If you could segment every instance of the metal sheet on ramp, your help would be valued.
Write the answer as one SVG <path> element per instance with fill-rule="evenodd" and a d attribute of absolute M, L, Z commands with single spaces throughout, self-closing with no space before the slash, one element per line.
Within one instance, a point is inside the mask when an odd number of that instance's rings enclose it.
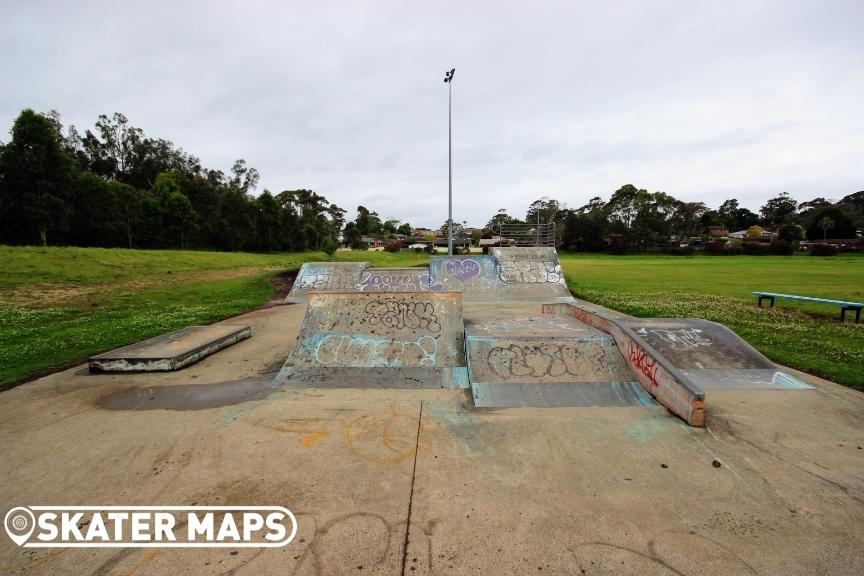
<path fill-rule="evenodd" d="M 776 369 L 757 369 L 715 368 L 713 369 L 682 369 L 683 373 L 704 390 L 723 389 L 774 389 L 778 390 L 795 389 L 812 389 L 813 387 L 786 373 Z"/>
<path fill-rule="evenodd" d="M 776 365 L 732 331 L 723 325 L 706 320 L 705 319 L 640 319 L 627 322 L 628 326 L 666 359 L 670 363 L 703 390 L 718 389 L 807 389 L 812 387 L 777 369 Z"/>
<path fill-rule="evenodd" d="M 649 406 L 654 404 L 653 398 L 636 382 L 559 382 L 542 384 L 494 384 L 472 383 L 471 387 L 475 407 L 555 407 L 574 406 L 578 407 L 599 406 Z"/>

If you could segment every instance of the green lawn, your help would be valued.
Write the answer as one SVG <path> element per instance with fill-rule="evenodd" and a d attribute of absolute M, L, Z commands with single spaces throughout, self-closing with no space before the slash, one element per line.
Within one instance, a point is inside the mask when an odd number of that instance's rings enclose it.
<path fill-rule="evenodd" d="M 271 254 L 107 249 L 10 247 L 0 246 L 0 383 L 1 388 L 30 374 L 191 324 L 206 323 L 254 308 L 271 298 L 270 275 L 298 269 L 303 262 L 325 259 L 323 253 Z M 838 323 L 838 308 L 779 301 L 776 309 L 757 308 L 750 291 L 760 290 L 864 301 L 864 255 L 821 258 L 799 255 L 791 257 L 677 257 L 654 255 L 617 256 L 561 254 L 569 286 L 576 296 L 640 317 L 698 316 L 724 323 L 776 361 L 864 390 L 864 324 Z M 375 266 L 419 266 L 429 262 L 426 254 L 369 252 L 338 252 L 339 261 L 370 261 Z"/>
<path fill-rule="evenodd" d="M 323 253 L 261 254 L 192 251 L 14 247 L 0 246 L 0 388 L 40 371 L 189 325 L 207 323 L 251 309 L 264 303 L 272 296 L 273 289 L 267 278 L 281 272 L 298 270 L 303 262 L 327 259 Z M 369 261 L 375 266 L 414 266 L 429 263 L 427 254 L 370 252 L 337 252 L 337 261 Z"/>
<path fill-rule="evenodd" d="M 841 255 L 823 258 L 799 254 L 790 257 L 772 256 L 735 256 L 731 257 L 642 255 L 615 256 L 599 255 L 561 254 L 562 265 L 571 291 L 578 297 L 639 317 L 700 317 L 725 324 L 774 361 L 815 374 L 864 390 L 864 323 L 856 325 L 851 322 L 839 323 L 839 307 L 778 301 L 773 309 L 758 308 L 751 291 L 767 291 L 864 302 L 864 255 Z"/>

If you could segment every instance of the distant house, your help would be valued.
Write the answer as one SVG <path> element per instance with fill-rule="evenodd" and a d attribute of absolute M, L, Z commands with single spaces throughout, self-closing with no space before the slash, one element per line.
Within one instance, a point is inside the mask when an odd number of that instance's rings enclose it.
<path fill-rule="evenodd" d="M 453 246 L 461 248 L 470 248 L 472 245 L 472 238 L 453 238 Z M 436 247 L 448 247 L 448 238 L 445 237 L 436 239 L 434 243 Z"/>
<path fill-rule="evenodd" d="M 374 238 L 364 236 L 360 239 L 364 243 L 370 248 L 375 248 L 383 246 L 385 244 L 381 240 Z"/>
<path fill-rule="evenodd" d="M 696 226 L 696 232 L 703 236 L 707 236 L 713 238 L 717 238 L 730 237 L 729 229 L 723 226 L 716 226 L 712 225 L 707 227 L 701 226 Z"/>
<path fill-rule="evenodd" d="M 412 231 L 412 237 L 422 237 L 436 234 L 433 230 L 426 228 L 414 228 Z"/>
<path fill-rule="evenodd" d="M 727 234 L 730 239 L 744 240 L 747 239 L 747 230 L 742 230 L 738 231 Z M 770 242 L 773 237 L 773 233 L 769 230 L 764 230 L 760 239 L 758 239 L 762 242 Z"/>

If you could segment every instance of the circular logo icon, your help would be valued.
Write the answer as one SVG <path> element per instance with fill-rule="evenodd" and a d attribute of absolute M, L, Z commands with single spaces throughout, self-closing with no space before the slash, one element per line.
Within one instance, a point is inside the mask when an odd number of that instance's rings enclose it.
<path fill-rule="evenodd" d="M 4 523 L 7 534 L 16 544 L 20 546 L 24 544 L 32 533 L 35 527 L 35 518 L 32 512 L 28 508 L 22 507 L 17 507 L 8 511 L 4 519 Z"/>

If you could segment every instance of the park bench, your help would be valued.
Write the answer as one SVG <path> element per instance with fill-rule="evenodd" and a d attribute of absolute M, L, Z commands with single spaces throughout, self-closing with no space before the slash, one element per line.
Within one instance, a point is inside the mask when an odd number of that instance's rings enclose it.
<path fill-rule="evenodd" d="M 840 317 L 841 321 L 845 320 L 845 315 L 846 311 L 855 310 L 855 322 L 860 323 L 861 311 L 864 307 L 864 303 L 860 303 L 813 297 L 792 295 L 776 293 L 762 292 L 753 292 L 758 298 L 758 304 L 760 308 L 764 299 L 770 300 L 770 307 L 774 306 L 775 299 L 785 299 L 826 304 L 838 305 L 842 308 Z"/>

